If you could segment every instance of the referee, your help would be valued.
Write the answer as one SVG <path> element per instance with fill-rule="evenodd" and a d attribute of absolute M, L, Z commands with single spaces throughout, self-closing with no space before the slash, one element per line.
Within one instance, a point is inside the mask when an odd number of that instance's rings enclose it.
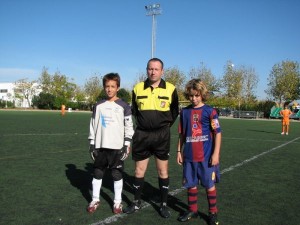
<path fill-rule="evenodd" d="M 163 68 L 163 62 L 157 58 L 151 58 L 147 64 L 147 78 L 146 80 L 135 85 L 132 95 L 132 113 L 136 120 L 136 129 L 133 137 L 132 152 L 132 157 L 135 162 L 135 178 L 133 182 L 134 194 L 134 201 L 122 212 L 129 214 L 133 213 L 141 208 L 141 198 L 144 181 L 144 177 L 148 166 L 149 158 L 153 155 L 155 159 L 158 176 L 158 180 L 161 200 L 160 211 L 160 215 L 165 218 L 170 217 L 170 211 L 168 210 L 167 203 L 169 184 L 168 167 L 168 163 L 170 148 L 170 128 L 177 118 L 179 112 L 178 101 L 178 95 L 175 86 L 162 79 L 164 71 Z"/>

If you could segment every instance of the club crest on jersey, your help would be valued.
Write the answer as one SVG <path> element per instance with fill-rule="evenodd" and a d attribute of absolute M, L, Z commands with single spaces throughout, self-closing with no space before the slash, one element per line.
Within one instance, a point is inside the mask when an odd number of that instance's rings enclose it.
<path fill-rule="evenodd" d="M 193 114 L 193 122 L 195 122 L 199 121 L 199 115 L 197 114 Z"/>
<path fill-rule="evenodd" d="M 166 104 L 166 102 L 165 101 L 161 101 L 160 107 L 163 108 L 165 108 Z"/>

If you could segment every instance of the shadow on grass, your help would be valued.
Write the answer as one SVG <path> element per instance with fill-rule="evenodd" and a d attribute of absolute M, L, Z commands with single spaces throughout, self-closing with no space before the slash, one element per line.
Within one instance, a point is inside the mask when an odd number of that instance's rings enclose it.
<path fill-rule="evenodd" d="M 157 182 L 157 187 L 155 187 L 145 180 L 148 179 L 145 176 L 145 179 L 142 195 L 141 197 L 142 201 L 146 202 L 152 206 L 157 212 L 159 214 L 161 200 L 160 197 L 160 191 L 158 187 L 158 179 Z M 188 208 L 187 204 L 184 203 L 179 199 L 174 196 L 170 195 L 168 195 L 168 207 L 179 213 L 177 215 L 181 214 L 187 210 Z M 132 196 L 128 198 L 124 193 L 123 196 L 123 201 L 127 203 L 127 205 L 130 205 L 134 195 L 134 190 L 132 186 L 134 180 L 134 176 L 131 176 L 126 173 L 124 173 L 124 185 L 123 189 L 128 192 L 131 193 Z"/>
<path fill-rule="evenodd" d="M 67 164 L 65 165 L 67 168 L 65 172 L 68 179 L 71 185 L 77 188 L 81 193 L 88 203 L 92 200 L 91 191 L 92 193 L 93 163 L 86 163 L 85 170 L 78 169 L 76 165 L 72 164 Z M 157 212 L 159 215 L 160 203 L 160 190 L 149 183 L 145 177 L 145 181 L 143 189 L 142 198 L 143 201 L 149 203 Z M 110 190 L 112 194 L 114 191 L 113 183 L 113 179 L 111 175 L 111 170 L 108 169 L 105 173 L 103 178 L 101 191 L 100 195 L 103 200 L 113 207 L 113 200 L 110 193 L 106 193 L 106 190 Z M 128 205 L 130 205 L 134 195 L 134 190 L 132 186 L 135 177 L 123 172 L 123 179 L 124 180 L 123 187 L 123 193 L 122 197 L 124 202 Z M 176 211 L 180 215 L 184 213 L 188 209 L 188 205 L 174 196 L 170 195 L 168 197 L 168 207 Z M 199 212 L 200 217 L 207 221 L 207 216 L 203 213 Z M 128 197 L 124 192 L 124 191 L 132 195 Z"/>
<path fill-rule="evenodd" d="M 66 176 L 70 182 L 70 184 L 79 190 L 84 198 L 85 198 L 87 202 L 90 202 L 92 199 L 90 194 L 92 178 L 93 164 L 87 162 L 85 170 L 78 169 L 76 165 L 72 164 L 68 164 L 64 165 L 67 167 L 66 172 L 65 170 Z"/>
<path fill-rule="evenodd" d="M 272 132 L 263 130 L 258 130 L 248 129 L 248 131 L 255 132 L 265 133 L 272 134 L 280 134 L 280 132 Z M 279 128 L 279 131 L 280 131 L 281 128 Z"/>

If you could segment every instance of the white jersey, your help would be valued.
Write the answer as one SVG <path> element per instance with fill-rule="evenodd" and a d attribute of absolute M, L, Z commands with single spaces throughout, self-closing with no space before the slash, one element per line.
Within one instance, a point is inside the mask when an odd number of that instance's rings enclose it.
<path fill-rule="evenodd" d="M 130 105 L 119 98 L 118 100 L 114 101 L 101 100 L 94 107 L 92 116 L 90 122 L 90 130 L 88 139 L 90 140 L 90 144 L 95 146 L 95 148 L 122 149 L 125 141 L 131 141 L 133 134 L 134 134 L 131 109 Z"/>

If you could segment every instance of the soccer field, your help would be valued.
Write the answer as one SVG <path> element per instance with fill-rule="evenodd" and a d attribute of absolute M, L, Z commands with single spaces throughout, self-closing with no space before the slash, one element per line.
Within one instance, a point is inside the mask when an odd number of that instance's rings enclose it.
<path fill-rule="evenodd" d="M 171 153 L 169 166 L 170 178 L 170 188 L 169 205 L 172 216 L 168 219 L 161 218 L 158 213 L 159 201 L 158 181 L 153 158 L 146 173 L 143 200 L 143 208 L 132 215 L 123 214 L 117 215 L 112 214 L 113 194 L 113 185 L 109 172 L 105 176 L 101 193 L 101 204 L 98 210 L 91 215 L 86 212 L 86 207 L 91 199 L 92 162 L 88 153 L 88 143 L 87 139 L 89 128 L 90 112 L 71 112 L 62 117 L 59 111 L 16 111 L 0 110 L 0 201 L 0 225 L 98 225 L 102 224 L 123 225 L 183 224 L 177 221 L 178 215 L 187 209 L 186 191 L 181 188 L 181 182 L 182 168 L 176 164 L 177 128 L 176 123 L 172 128 L 172 136 Z M 300 121 L 292 121 L 289 136 L 280 136 L 281 128 L 280 120 L 260 120 L 224 119 L 220 118 L 222 130 L 221 166 L 221 182 L 217 184 L 219 216 L 220 224 L 233 225 L 241 224 L 246 225 L 296 225 L 300 224 L 297 213 L 300 209 L 299 178 L 300 138 Z M 125 163 L 123 202 L 125 206 L 133 199 L 131 184 L 134 172 L 134 162 L 128 158 Z M 207 203 L 204 190 L 200 186 L 198 199 L 199 213 L 204 216 L 188 222 L 188 224 L 206 225 L 205 216 L 207 212 Z"/>

